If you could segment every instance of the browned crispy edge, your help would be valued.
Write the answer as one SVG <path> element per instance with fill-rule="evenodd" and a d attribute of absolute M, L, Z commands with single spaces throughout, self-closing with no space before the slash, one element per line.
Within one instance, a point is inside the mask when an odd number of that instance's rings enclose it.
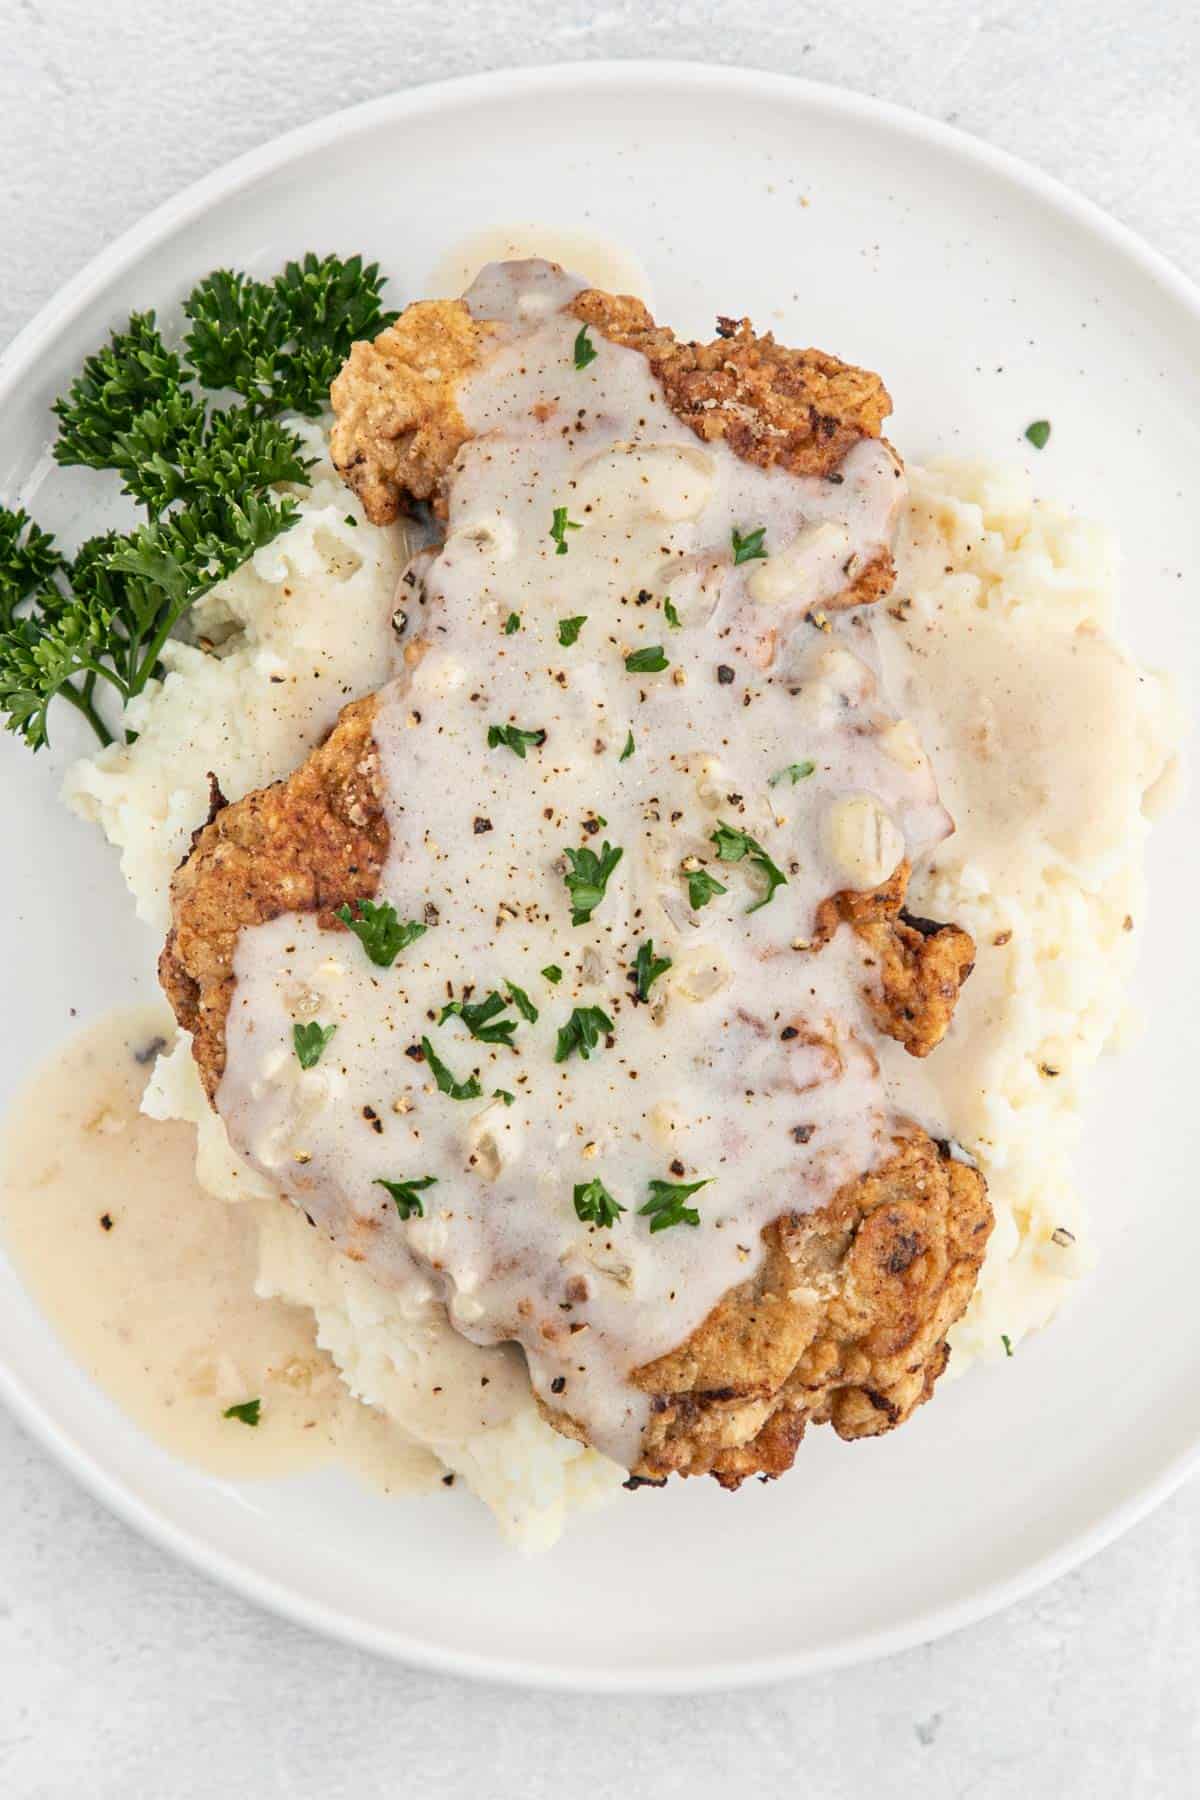
<path fill-rule="evenodd" d="M 158 965 L 159 978 L 181 1026 L 193 1034 L 193 1052 L 210 1100 L 215 1094 L 225 1067 L 225 1022 L 235 986 L 234 960 L 240 931 L 290 911 L 318 913 L 327 928 L 346 929 L 333 917 L 336 907 L 374 895 L 389 843 L 378 754 L 371 728 L 377 697 L 373 695 L 345 706 L 331 735 L 291 776 L 220 809 L 194 834 L 190 851 L 172 879 L 172 922 Z"/>
<path fill-rule="evenodd" d="M 726 1293 L 701 1326 L 680 1347 L 635 1372 L 632 1379 L 653 1401 L 637 1478 L 656 1480 L 671 1474 L 711 1474 L 733 1489 L 750 1474 L 776 1476 L 789 1469 L 808 1425 L 829 1422 L 843 1439 L 877 1435 L 904 1422 L 929 1396 L 949 1357 L 945 1333 L 961 1315 L 973 1290 L 994 1220 L 982 1177 L 914 1127 L 895 1141 L 893 1153 L 880 1168 L 845 1185 L 828 1206 L 809 1214 L 786 1214 L 765 1228 L 765 1259 L 754 1280 Z"/>

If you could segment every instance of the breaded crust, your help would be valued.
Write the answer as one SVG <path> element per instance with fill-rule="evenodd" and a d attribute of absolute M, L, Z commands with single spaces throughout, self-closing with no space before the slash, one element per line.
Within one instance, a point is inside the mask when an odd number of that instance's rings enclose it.
<path fill-rule="evenodd" d="M 910 1054 L 923 1058 L 941 1042 L 952 1020 L 959 992 L 974 968 L 975 943 L 960 926 L 917 917 L 903 907 L 912 866 L 904 859 L 885 883 L 867 893 L 845 889 L 827 898 L 818 909 L 816 943 L 823 946 L 841 923 L 848 923 L 873 952 L 873 965 L 878 971 L 878 984 L 867 987 L 866 998 L 878 1029 L 902 1043 Z"/>
<path fill-rule="evenodd" d="M 705 442 L 723 441 L 740 458 L 764 468 L 778 467 L 798 476 L 833 478 L 848 453 L 864 438 L 876 438 L 892 407 L 880 378 L 815 349 L 794 350 L 753 332 L 749 320 L 721 320 L 719 336 L 709 343 L 679 342 L 669 328 L 658 326 L 641 301 L 592 288 L 579 293 L 566 310 L 609 340 L 643 355 L 663 388 L 666 402 L 688 428 Z M 412 500 L 440 501 L 444 479 L 469 432 L 455 397 L 459 384 L 485 358 L 496 328 L 473 318 L 463 300 L 416 302 L 371 343 L 358 342 L 330 389 L 335 418 L 331 441 L 333 460 L 374 523 L 391 523 Z M 890 590 L 894 576 L 892 558 L 884 552 L 863 569 L 825 609 L 871 603 Z"/>
<path fill-rule="evenodd" d="M 638 1477 L 654 1480 L 672 1474 L 711 1474 L 730 1489 L 752 1474 L 778 1476 L 790 1467 L 807 1425 L 829 1422 L 843 1439 L 876 1435 L 900 1425 L 930 1394 L 949 1357 L 945 1334 L 963 1311 L 973 1290 L 993 1222 L 982 1177 L 914 1127 L 879 1169 L 846 1185 L 823 1210 L 780 1218 L 765 1229 L 766 1257 L 754 1281 L 729 1291 L 684 1345 L 634 1373 L 634 1383 L 654 1399 Z"/>
<path fill-rule="evenodd" d="M 290 911 L 317 912 L 327 928 L 345 930 L 332 914 L 340 905 L 375 893 L 389 842 L 378 755 L 371 729 L 377 698 L 373 695 L 345 706 L 332 733 L 290 777 L 221 808 L 193 837 L 191 850 L 172 881 L 172 923 L 158 965 L 159 979 L 181 1026 L 193 1035 L 193 1053 L 209 1098 L 213 1099 L 226 1065 L 225 1023 L 235 984 L 234 961 L 240 931 Z"/>
<path fill-rule="evenodd" d="M 345 480 L 359 496 L 370 520 L 378 525 L 394 521 L 407 501 L 433 499 L 469 431 L 458 409 L 456 390 L 463 379 L 481 360 L 494 330 L 475 321 L 462 301 L 421 301 L 410 306 L 372 342 L 358 341 L 330 388 L 335 421 L 331 436 L 331 457 Z"/>

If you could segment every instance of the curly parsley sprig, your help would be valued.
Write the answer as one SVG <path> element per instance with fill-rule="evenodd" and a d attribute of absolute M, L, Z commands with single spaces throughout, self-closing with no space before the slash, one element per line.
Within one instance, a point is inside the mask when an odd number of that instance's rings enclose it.
<path fill-rule="evenodd" d="M 358 258 L 316 257 L 310 253 L 268 282 L 221 270 L 199 283 L 183 306 L 192 327 L 181 349 L 169 347 L 152 312 L 136 313 L 90 358 L 53 410 L 59 423 L 54 455 L 59 464 L 113 472 L 147 518 L 132 530 L 93 537 L 71 561 L 22 510 L 0 507 L 0 709 L 6 724 L 36 750 L 47 741 L 49 708 L 60 697 L 87 718 L 101 743 L 112 742 L 114 721 L 99 700 L 107 692 L 118 713 L 161 671 L 161 648 L 195 602 L 296 521 L 297 501 L 279 488 L 305 481 L 311 462 L 298 435 L 278 418 L 285 411 L 314 416 L 326 406 L 329 385 L 356 338 L 375 334 L 396 316 L 381 310 L 379 270 Z M 236 404 L 215 404 L 208 389 L 240 394 Z"/>

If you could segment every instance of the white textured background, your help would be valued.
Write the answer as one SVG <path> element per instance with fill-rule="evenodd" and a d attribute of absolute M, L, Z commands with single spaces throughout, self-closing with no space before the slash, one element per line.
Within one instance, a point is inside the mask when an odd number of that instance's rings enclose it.
<path fill-rule="evenodd" d="M 5 1800 L 171 1800 L 484 1796 L 486 1800 L 699 1800 L 722 1795 L 1008 1800 L 1145 1800 L 1200 1794 L 1200 1486 L 1192 1485 L 1121 1542 L 1032 1601 L 943 1643 L 864 1669 L 746 1694 L 686 1700 L 580 1700 L 477 1688 L 380 1664 L 271 1619 L 167 1559 L 99 1509 L 8 1421 L 0 1417 L 0 1795 Z M 953 0 L 720 0 L 557 0 L 344 0 L 248 5 L 236 0 L 0 0 L 0 345 L 93 253 L 180 186 L 277 132 L 358 100 L 431 79 L 519 63 L 635 54 L 739 62 L 847 85 L 947 120 L 1043 166 L 1133 226 L 1194 276 L 1200 276 L 1199 11 L 1194 0 L 1052 0 L 962 5 Z"/>

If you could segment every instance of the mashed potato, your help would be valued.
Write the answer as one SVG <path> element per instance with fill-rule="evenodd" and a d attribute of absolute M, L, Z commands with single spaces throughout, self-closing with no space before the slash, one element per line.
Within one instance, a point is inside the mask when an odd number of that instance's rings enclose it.
<path fill-rule="evenodd" d="M 541 1417 L 515 1351 L 486 1351 L 453 1332 L 429 1286 L 418 1280 L 402 1291 L 381 1285 L 310 1228 L 302 1213 L 281 1205 L 272 1187 L 232 1150 L 221 1119 L 207 1103 L 191 1053 L 190 1037 L 182 1032 L 169 1052 L 160 1056 L 142 1103 L 150 1117 L 193 1122 L 197 1131 L 197 1176 L 202 1186 L 222 1200 L 253 1206 L 260 1244 L 256 1293 L 310 1308 L 316 1319 L 318 1345 L 329 1353 L 356 1398 L 380 1409 L 411 1438 L 430 1450 L 491 1509 L 506 1540 L 525 1550 L 545 1549 L 559 1537 L 568 1511 L 599 1504 L 617 1491 L 626 1473 L 597 1452 L 560 1436 Z M 486 1406 L 480 1405 L 482 1376 L 486 1381 Z"/>
<path fill-rule="evenodd" d="M 912 910 L 965 925 L 980 947 L 948 1044 L 924 1066 L 896 1053 L 889 1069 L 897 1100 L 938 1135 L 952 1134 L 985 1170 L 998 1221 L 978 1290 L 953 1339 L 957 1369 L 977 1356 L 994 1357 L 1049 1318 L 1090 1260 L 1085 1211 L 1070 1168 L 1089 1071 L 1118 1029 L 1145 909 L 1141 860 L 1148 816 L 1166 792 L 1179 723 L 1165 685 L 1136 668 L 1107 635 L 1116 605 L 1113 548 L 1102 531 L 1033 500 L 1025 477 L 988 466 L 949 463 L 909 472 L 914 500 L 900 537 L 896 594 L 870 625 L 889 690 L 927 745 L 957 830 L 909 893 Z M 123 871 L 143 918 L 165 930 L 170 876 L 208 805 L 207 771 L 215 770 L 228 799 L 289 773 L 325 732 L 346 700 L 378 687 L 392 671 L 396 585 L 405 548 L 397 531 L 373 528 L 331 470 L 318 434 L 319 462 L 296 525 L 201 603 L 190 642 L 166 647 L 166 675 L 130 708 L 136 743 L 108 748 L 69 771 L 65 797 L 121 848 Z M 356 1396 L 385 1411 L 471 1485 L 512 1541 L 536 1548 L 553 1541 L 568 1510 L 612 1495 L 624 1472 L 545 1425 L 523 1380 L 514 1382 L 486 1420 L 431 1418 L 420 1394 L 478 1386 L 470 1361 L 508 1353 L 475 1349 L 449 1330 L 429 1295 L 394 1294 L 336 1252 L 235 1156 L 202 1093 L 185 1037 L 158 1064 L 146 1110 L 197 1124 L 199 1178 L 209 1191 L 259 1208 L 259 1290 L 312 1308 L 324 1346 Z"/>
<path fill-rule="evenodd" d="M 976 1294 L 951 1336 L 953 1369 L 960 1373 L 976 1357 L 1003 1358 L 1025 1333 L 1045 1323 L 1092 1260 L 1086 1209 L 1070 1173 L 1090 1071 L 1123 1026 L 1129 981 L 1145 919 L 1144 848 L 1150 820 L 1171 794 L 1182 720 L 1167 681 L 1136 666 L 1110 635 L 1117 602 L 1115 543 L 1104 530 L 1032 498 L 1028 477 L 1016 470 L 948 461 L 926 470 L 909 468 L 912 503 L 902 527 L 895 598 L 878 624 L 884 672 L 898 705 L 906 706 L 932 758 L 956 831 L 909 889 L 912 911 L 961 923 L 977 941 L 977 961 L 946 1042 L 926 1067 L 897 1068 L 897 1095 L 939 1135 L 949 1132 L 979 1159 L 997 1222 Z"/>

